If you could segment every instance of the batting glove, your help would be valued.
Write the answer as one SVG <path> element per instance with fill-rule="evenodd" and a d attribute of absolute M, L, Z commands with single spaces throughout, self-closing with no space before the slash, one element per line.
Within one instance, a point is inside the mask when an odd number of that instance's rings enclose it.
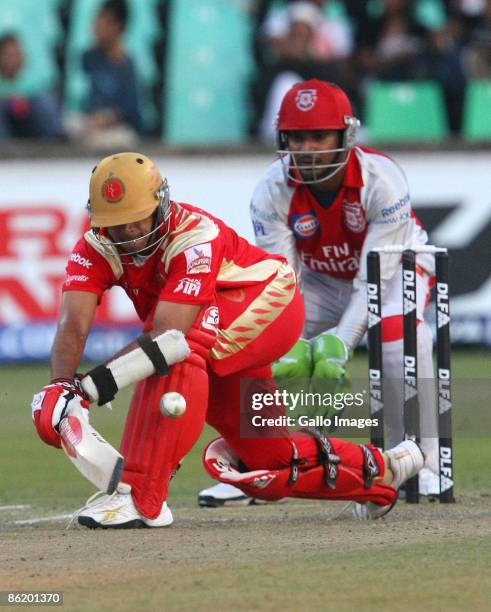
<path fill-rule="evenodd" d="M 49 385 L 45 386 L 41 391 L 34 395 L 31 405 L 34 424 L 41 439 L 47 444 L 61 449 L 61 443 L 59 433 L 59 426 L 62 419 L 69 414 L 70 410 L 76 406 L 81 407 L 88 419 L 89 403 L 85 397 L 80 386 L 80 378 L 77 374 L 75 379 L 66 379 L 60 378 L 52 380 Z"/>

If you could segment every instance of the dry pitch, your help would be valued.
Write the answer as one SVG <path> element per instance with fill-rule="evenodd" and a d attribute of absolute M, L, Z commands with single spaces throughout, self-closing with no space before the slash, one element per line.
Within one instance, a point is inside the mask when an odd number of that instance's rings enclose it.
<path fill-rule="evenodd" d="M 465 494 L 452 506 L 426 502 L 414 507 L 401 502 L 384 520 L 368 523 L 355 522 L 348 516 L 334 519 L 344 504 L 302 501 L 259 507 L 216 509 L 177 507 L 174 511 L 176 522 L 172 527 L 158 530 L 113 531 L 65 530 L 65 520 L 30 524 L 15 524 L 20 515 L 27 517 L 32 510 L 3 510 L 0 558 L 0 582 L 2 589 L 37 590 L 63 590 L 66 610 L 356 610 L 461 610 L 468 608 L 488 611 L 491 598 L 491 500 L 489 496 Z"/>

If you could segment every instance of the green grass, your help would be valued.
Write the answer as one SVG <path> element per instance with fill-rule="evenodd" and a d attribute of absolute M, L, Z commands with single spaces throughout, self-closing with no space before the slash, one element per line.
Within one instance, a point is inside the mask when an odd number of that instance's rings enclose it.
<path fill-rule="evenodd" d="M 32 397 L 46 382 L 49 375 L 48 366 L 31 366 L 1 367 L 0 372 L 0 412 L 2 423 L 0 434 L 0 504 L 23 503 L 45 508 L 75 507 L 95 490 L 78 474 L 63 453 L 45 445 L 39 440 L 32 424 L 30 405 Z M 484 428 L 480 432 L 478 428 L 474 436 L 463 435 L 454 439 L 456 484 L 457 490 L 491 491 L 491 430 Z M 200 441 L 186 458 L 178 477 L 172 482 L 171 493 L 173 505 L 194 504 L 197 491 L 211 483 L 201 464 L 201 452 L 206 442 L 216 434 L 210 428 L 206 428 Z M 114 403 L 113 412 L 94 407 L 91 412 L 92 424 L 114 445 L 118 447 L 130 396 L 130 392 L 122 392 Z M 469 379 L 470 384 L 475 388 L 477 379 L 488 384 L 490 354 L 483 352 L 464 352 L 456 351 L 453 357 L 453 368 L 455 379 Z M 352 376 L 362 377 L 366 370 L 366 355 L 359 355 L 350 365 Z M 488 399 L 483 398 L 482 402 L 474 399 L 468 410 L 481 403 L 487 414 Z"/>
<path fill-rule="evenodd" d="M 186 573 L 180 568 L 166 568 L 165 577 L 146 576 L 147 588 L 129 594 L 125 600 L 126 609 L 158 609 L 164 600 L 166 610 L 196 610 L 201 609 L 294 611 L 303 609 L 319 611 L 388 610 L 394 611 L 425 610 L 488 610 L 491 597 L 491 577 L 488 570 L 491 562 L 491 540 L 476 537 L 436 543 L 424 546 L 413 544 L 377 546 L 344 553 L 337 552 L 333 557 L 329 552 L 301 551 L 295 556 L 284 559 L 259 560 L 254 563 L 244 563 L 239 560 L 231 566 L 215 563 L 204 564 Z M 115 600 L 110 591 L 105 591 L 104 598 Z"/>
<path fill-rule="evenodd" d="M 2 417 L 2 428 L 0 434 L 0 504 L 23 503 L 48 508 L 76 506 L 94 492 L 94 487 L 78 474 L 63 452 L 52 448 L 41 442 L 32 423 L 30 404 L 33 395 L 44 385 L 49 374 L 46 366 L 19 366 L 0 369 L 0 413 Z M 179 503 L 194 499 L 198 490 L 209 484 L 210 480 L 201 465 L 201 450 L 204 444 L 215 435 L 212 429 L 207 428 L 200 442 L 186 458 L 178 479 L 172 485 L 173 501 Z M 95 406 L 91 411 L 91 423 L 111 443 L 118 449 L 131 395 L 129 390 L 120 393 L 114 402 L 112 412 Z"/>

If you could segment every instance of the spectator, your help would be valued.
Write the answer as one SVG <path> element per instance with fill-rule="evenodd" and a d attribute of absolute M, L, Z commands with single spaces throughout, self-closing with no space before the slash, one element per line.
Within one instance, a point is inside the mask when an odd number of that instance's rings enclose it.
<path fill-rule="evenodd" d="M 427 47 L 424 58 L 425 62 L 425 78 L 438 82 L 442 89 L 444 95 L 449 125 L 452 132 L 456 133 L 460 132 L 462 120 L 465 91 L 467 80 L 464 68 L 463 55 L 463 46 L 454 35 L 451 26 L 434 30 L 429 30 L 427 37 Z"/>
<path fill-rule="evenodd" d="M 468 61 L 469 77 L 473 79 L 491 79 L 491 2 L 487 2 L 483 13 L 478 20 L 474 28 L 470 34 L 470 39 L 468 49 Z"/>
<path fill-rule="evenodd" d="M 139 105 L 136 75 L 133 62 L 124 49 L 123 38 L 128 19 L 128 9 L 125 0 L 107 0 L 101 7 L 97 15 L 94 25 L 96 45 L 82 55 L 82 67 L 90 81 L 90 90 L 83 118 L 73 116 L 70 123 L 70 130 L 73 136 L 82 136 L 88 144 L 110 146 L 129 146 L 135 144 L 143 132 L 143 128 Z"/>
<path fill-rule="evenodd" d="M 417 4 L 404 0 L 384 0 L 384 11 L 378 15 L 368 15 L 358 29 L 358 60 L 365 86 L 372 80 L 396 81 L 415 80 L 429 80 L 437 82 L 442 88 L 445 100 L 449 126 L 453 132 L 459 132 L 461 125 L 466 78 L 463 67 L 462 54 L 461 31 L 455 28 L 453 21 L 434 29 L 423 27 L 416 17 Z"/>
<path fill-rule="evenodd" d="M 446 0 L 449 14 L 459 22 L 462 33 L 466 41 L 469 40 L 475 28 L 479 26 L 489 4 L 489 0 Z"/>
<path fill-rule="evenodd" d="M 350 69 L 349 59 L 352 49 L 352 37 L 350 28 L 346 22 L 337 18 L 326 17 L 322 10 L 327 4 L 324 0 L 291 2 L 283 12 L 270 14 L 263 24 L 262 29 L 263 48 L 261 52 L 256 51 L 256 56 L 265 60 L 253 85 L 253 97 L 256 117 L 253 132 L 263 141 L 273 141 L 275 132 L 274 121 L 281 101 L 285 93 L 295 82 L 314 77 L 343 83 L 346 89 L 351 90 Z"/>
<path fill-rule="evenodd" d="M 366 19 L 360 26 L 357 36 L 357 57 L 361 74 L 370 78 L 390 81 L 416 79 L 424 76 L 424 68 L 421 59 L 425 46 L 425 40 L 426 31 L 416 20 L 413 14 L 412 3 L 407 0 L 384 0 L 383 13 L 376 15 L 367 15 Z"/>
<path fill-rule="evenodd" d="M 24 51 L 20 41 L 14 34 L 5 34 L 0 39 L 0 139 L 19 138 L 54 138 L 63 136 L 63 130 L 57 101 L 54 93 L 34 91 L 26 76 Z"/>

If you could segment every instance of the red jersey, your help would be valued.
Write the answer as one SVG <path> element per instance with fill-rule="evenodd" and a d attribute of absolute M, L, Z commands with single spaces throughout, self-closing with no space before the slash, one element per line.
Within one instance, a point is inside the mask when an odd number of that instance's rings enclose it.
<path fill-rule="evenodd" d="M 366 215 L 361 205 L 359 189 L 363 184 L 361 176 L 356 167 L 356 158 L 352 157 L 346 169 L 343 185 L 332 204 L 327 208 L 321 205 L 307 185 L 300 185 L 294 190 L 288 216 L 288 224 L 292 229 L 295 237 L 296 249 L 303 263 L 315 271 L 327 273 L 336 278 L 353 279 L 359 267 L 359 258 L 367 231 Z"/>
<path fill-rule="evenodd" d="M 341 185 L 334 201 L 327 208 L 320 203 L 309 186 L 296 184 L 285 179 L 280 160 L 272 164 L 255 189 L 251 204 L 251 215 L 257 242 L 263 249 L 284 254 L 300 277 L 302 265 L 317 273 L 351 281 L 366 281 L 366 254 L 375 247 L 404 244 L 409 246 L 427 243 L 427 235 L 415 215 L 411 205 L 408 185 L 403 172 L 393 160 L 379 152 L 361 147 L 356 147 L 350 153 Z M 394 275 L 399 263 L 399 257 L 386 259 L 383 272 L 384 280 L 388 280 Z M 433 266 L 431 257 L 420 256 L 420 264 L 430 272 Z"/>
<path fill-rule="evenodd" d="M 192 205 L 172 202 L 169 234 L 155 253 L 148 257 L 131 256 L 121 256 L 108 238 L 103 236 L 98 240 L 90 230 L 76 243 L 66 268 L 67 274 L 62 291 L 76 290 L 92 292 L 100 296 L 113 286 L 121 286 L 132 301 L 140 319 L 144 321 L 151 315 L 159 300 L 190 304 L 206 304 L 212 302 L 218 292 L 229 291 L 232 299 L 232 290 L 258 285 L 262 287 L 265 281 L 273 277 L 286 260 L 278 255 L 273 255 L 249 243 L 221 220 Z"/>

